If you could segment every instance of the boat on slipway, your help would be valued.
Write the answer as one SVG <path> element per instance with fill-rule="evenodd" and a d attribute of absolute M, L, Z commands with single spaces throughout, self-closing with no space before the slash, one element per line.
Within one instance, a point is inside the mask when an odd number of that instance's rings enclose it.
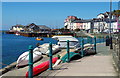
<path fill-rule="evenodd" d="M 80 43 L 78 39 L 72 36 L 54 36 L 51 38 L 58 40 L 58 43 L 56 44 L 58 44 L 60 48 L 66 48 L 67 46 L 67 40 L 69 40 L 69 46 L 70 48 L 74 48 L 75 49 L 80 48 Z"/>
<path fill-rule="evenodd" d="M 46 44 L 40 45 L 33 50 L 33 62 L 35 62 L 40 59 L 42 58 L 42 54 L 47 55 L 49 55 L 49 43 L 44 43 Z M 18 68 L 24 66 L 28 65 L 29 57 L 29 51 L 27 51 L 25 52 L 19 56 L 18 60 L 17 61 L 17 66 Z M 53 54 L 59 51 L 60 49 L 58 45 L 54 44 L 52 44 L 52 51 L 53 49 L 52 54 Z"/>
<path fill-rule="evenodd" d="M 49 67 L 49 63 L 50 65 L 49 61 L 46 61 L 38 65 L 33 68 L 33 76 L 35 76 L 48 69 Z M 56 62 L 59 58 L 58 57 L 54 57 L 53 59 L 52 57 L 52 64 L 55 64 Z M 26 73 L 26 78 L 28 78 L 28 70 Z"/>
<path fill-rule="evenodd" d="M 19 67 L 17 68 L 28 65 L 29 57 L 29 51 L 27 51 L 25 52 L 18 57 L 20 58 L 18 58 L 16 67 Z M 34 51 L 33 49 L 33 62 L 37 62 L 36 61 L 42 58 L 42 53 L 38 51 Z"/>
<path fill-rule="evenodd" d="M 40 51 L 42 54 L 49 55 L 49 43 L 45 43 L 42 45 L 40 45 L 34 49 L 36 51 Z M 60 49 L 58 45 L 54 44 L 52 44 L 52 54 L 53 54 L 59 51 Z"/>

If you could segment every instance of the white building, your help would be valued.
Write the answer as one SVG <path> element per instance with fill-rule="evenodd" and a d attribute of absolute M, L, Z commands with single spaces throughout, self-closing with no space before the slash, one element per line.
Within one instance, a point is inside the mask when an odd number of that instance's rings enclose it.
<path fill-rule="evenodd" d="M 13 28 L 10 30 L 15 31 L 21 32 L 20 31 L 24 30 L 24 26 L 20 25 L 16 25 L 11 27 Z"/>
<path fill-rule="evenodd" d="M 110 12 L 104 12 L 106 13 L 101 13 L 97 15 L 97 18 L 110 18 Z M 112 19 L 115 19 L 117 17 L 114 15 L 112 15 Z"/>
<path fill-rule="evenodd" d="M 104 32 L 109 33 L 110 25 L 110 21 L 107 17 L 106 19 L 98 19 L 94 20 L 94 31 L 92 32 L 97 33 Z M 117 32 L 117 20 L 113 19 L 111 21 L 111 31 L 113 32 Z"/>
<path fill-rule="evenodd" d="M 72 30 L 78 29 L 85 30 L 87 31 L 91 29 L 91 20 L 85 20 L 76 18 L 78 17 L 73 16 L 69 16 L 67 17 L 69 18 L 65 19 L 64 24 L 65 28 Z"/>
<path fill-rule="evenodd" d="M 84 30 L 88 32 L 99 33 L 105 32 L 108 33 L 109 31 L 110 25 L 109 12 L 105 12 L 107 13 L 99 13 L 101 14 L 97 15 L 97 18 L 93 18 L 92 20 L 87 20 L 79 19 L 75 16 L 69 16 L 67 17 L 69 18 L 65 19 L 64 24 L 65 28 L 68 29 L 72 30 L 79 29 Z M 112 31 L 111 29 L 112 32 L 117 32 L 118 31 L 117 28 L 118 27 L 117 22 L 115 15 L 112 15 L 111 26 Z"/>

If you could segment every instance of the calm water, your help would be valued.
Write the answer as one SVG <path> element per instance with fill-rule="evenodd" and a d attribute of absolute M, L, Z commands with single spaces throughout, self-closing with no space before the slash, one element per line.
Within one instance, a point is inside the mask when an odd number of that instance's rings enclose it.
<path fill-rule="evenodd" d="M 56 42 L 57 44 L 57 41 L 51 38 L 44 38 L 44 40 L 43 41 L 39 41 L 35 40 L 35 38 L 30 37 L 18 36 L 11 34 L 3 34 L 2 37 L 2 63 L 4 64 L 8 64 L 6 65 L 13 63 L 11 62 L 15 62 L 19 56 L 19 55 L 28 50 L 29 45 L 33 45 L 35 47 L 37 43 L 44 44 L 42 43 L 47 43 L 51 42 L 55 44 Z M 7 66 L 5 65 L 1 66 L 3 67 Z"/>
<path fill-rule="evenodd" d="M 37 43 L 41 43 L 40 44 L 52 42 L 54 44 L 58 43 L 57 42 L 57 41 L 51 38 L 45 38 L 45 36 L 43 41 L 38 41 L 34 39 L 36 38 L 31 37 L 17 36 L 13 34 L 2 34 L 2 63 L 5 64 L 9 65 L 10 64 L 13 62 L 15 62 L 19 56 L 20 55 L 24 52 L 28 50 L 29 45 L 33 45 L 33 47 L 35 47 Z M 99 43 L 103 41 L 102 39 L 97 39 L 97 43 Z M 85 43 L 87 43 L 87 39 L 83 39 L 85 40 Z M 3 65 L 2 68 L 6 66 L 7 65 Z M 81 40 L 81 38 L 77 38 L 80 40 Z"/>

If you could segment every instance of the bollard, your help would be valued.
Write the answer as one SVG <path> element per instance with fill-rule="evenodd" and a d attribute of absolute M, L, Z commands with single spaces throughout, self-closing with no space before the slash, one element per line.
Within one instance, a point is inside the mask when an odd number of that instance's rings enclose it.
<path fill-rule="evenodd" d="M 110 42 L 109 41 L 109 36 L 106 36 L 106 46 L 109 46 Z"/>
<path fill-rule="evenodd" d="M 69 50 L 69 40 L 67 40 L 67 55 L 68 57 L 67 62 L 69 63 L 70 62 L 69 57 L 70 59 Z"/>
<path fill-rule="evenodd" d="M 81 57 L 85 56 L 84 55 L 84 39 L 82 37 L 81 44 Z"/>
<path fill-rule="evenodd" d="M 96 37 L 94 37 L 94 48 L 96 54 Z"/>
<path fill-rule="evenodd" d="M 49 70 L 53 70 L 52 65 L 52 43 L 50 41 L 49 46 L 49 58 L 50 56 L 49 63 Z"/>
<path fill-rule="evenodd" d="M 112 40 L 112 35 L 110 38 L 110 49 L 113 49 Z"/>
<path fill-rule="evenodd" d="M 29 47 L 29 64 L 28 62 L 29 66 L 29 78 L 33 78 L 33 48 L 31 44 Z"/>

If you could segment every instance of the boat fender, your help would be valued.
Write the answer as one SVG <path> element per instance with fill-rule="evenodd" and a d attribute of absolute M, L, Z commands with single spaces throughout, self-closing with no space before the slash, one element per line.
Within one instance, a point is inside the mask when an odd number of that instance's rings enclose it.
<path fill-rule="evenodd" d="M 58 59 L 54 65 L 52 66 L 54 67 L 60 64 L 62 60 Z"/>

